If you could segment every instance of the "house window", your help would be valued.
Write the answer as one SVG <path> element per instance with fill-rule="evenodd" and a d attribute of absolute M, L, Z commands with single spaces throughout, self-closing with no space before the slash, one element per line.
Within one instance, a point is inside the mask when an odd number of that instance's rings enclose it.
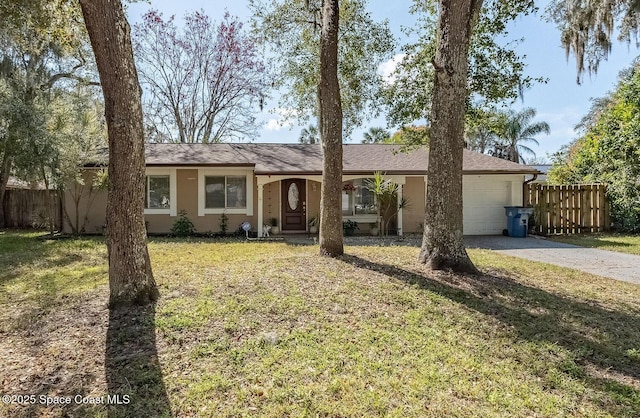
<path fill-rule="evenodd" d="M 176 193 L 177 184 L 176 181 L 176 169 L 170 168 L 146 168 L 145 185 L 144 204 L 145 206 L 144 213 L 148 215 L 164 215 L 177 216 Z"/>
<path fill-rule="evenodd" d="M 170 208 L 171 199 L 170 198 L 170 175 L 146 175 L 145 192 L 145 209 L 166 209 Z"/>
<path fill-rule="evenodd" d="M 239 209 L 245 209 L 247 206 L 246 176 L 205 176 L 205 209 L 226 209 L 230 208 Z"/>
<path fill-rule="evenodd" d="M 342 213 L 347 216 L 375 214 L 377 213 L 376 206 L 376 198 L 374 193 L 367 188 L 367 183 L 369 179 L 356 179 L 343 185 L 342 200 Z"/>

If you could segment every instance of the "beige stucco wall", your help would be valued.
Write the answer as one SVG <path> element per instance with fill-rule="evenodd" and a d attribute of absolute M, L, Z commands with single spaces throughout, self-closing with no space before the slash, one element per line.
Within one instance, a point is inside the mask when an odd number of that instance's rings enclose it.
<path fill-rule="evenodd" d="M 425 205 L 425 184 L 424 177 L 407 177 L 405 184 L 403 187 L 403 196 L 407 198 L 409 204 L 407 208 L 403 210 L 403 233 L 421 233 L 424 221 Z"/>
<path fill-rule="evenodd" d="M 203 216 L 198 216 L 198 169 L 185 170 L 179 169 L 177 172 L 177 194 L 178 213 L 183 209 L 187 211 L 189 219 L 193 222 L 198 233 L 211 232 L 215 233 L 220 232 L 220 221 L 223 214 L 206 214 Z M 227 233 L 235 232 L 243 222 L 249 222 L 252 226 L 255 232 L 257 229 L 257 201 L 258 199 L 257 194 L 255 175 L 253 181 L 254 186 L 253 191 L 253 215 L 239 214 L 227 214 L 228 219 L 227 226 Z M 159 231 L 152 231 L 163 233 L 169 232 L 175 218 L 171 218 L 171 221 L 167 229 Z"/>
<path fill-rule="evenodd" d="M 280 181 L 275 181 L 264 185 L 263 194 L 263 219 L 265 224 L 269 224 L 269 220 L 275 217 L 278 221 L 278 226 L 281 227 L 281 215 L 279 210 L 280 198 Z M 256 211 L 258 210 L 257 203 L 257 199 L 256 197 L 255 202 Z"/>
<path fill-rule="evenodd" d="M 307 180 L 307 220 L 317 216 L 319 219 L 320 213 L 321 185 L 321 183 L 313 180 Z"/>
<path fill-rule="evenodd" d="M 176 169 L 176 192 L 177 214 L 184 209 L 187 213 L 187 217 L 193 222 L 197 232 L 220 232 L 219 224 L 221 215 L 213 214 L 207 214 L 203 216 L 198 216 L 198 193 L 198 169 Z M 88 219 L 85 230 L 86 233 L 102 233 L 106 217 L 106 191 L 96 192 L 94 201 L 89 210 Z M 166 214 L 145 214 L 149 233 L 168 233 L 177 217 Z M 257 191 L 254 186 L 254 208 L 252 216 L 235 214 L 228 214 L 228 233 L 236 230 L 242 222 L 249 221 L 256 230 L 257 216 Z M 72 192 L 66 191 L 64 201 L 65 207 L 71 219 L 75 219 L 76 212 Z M 79 210 L 80 224 L 85 215 L 89 197 L 86 189 L 80 200 Z M 95 170 L 87 170 L 83 175 L 86 185 L 90 183 L 95 174 Z M 69 223 L 65 218 L 64 231 L 70 234 L 71 230 Z"/>
<path fill-rule="evenodd" d="M 151 233 L 168 233 L 182 210 L 186 211 L 186 215 L 193 224 L 197 232 L 202 233 L 211 232 L 215 233 L 220 232 L 220 226 L 221 214 L 206 214 L 203 216 L 198 216 L 198 169 L 176 169 L 176 194 L 177 212 L 178 216 L 172 216 L 165 214 L 146 214 L 145 217 L 148 223 L 148 231 Z M 257 191 L 254 189 L 254 212 L 252 216 L 244 214 L 227 214 L 228 219 L 227 228 L 228 233 L 236 231 L 241 223 L 247 221 L 251 223 L 255 231 L 257 219 L 257 208 L 255 207 L 257 200 Z"/>
<path fill-rule="evenodd" d="M 524 177 L 520 175 L 465 175 L 463 179 L 464 227 L 464 234 L 499 234 L 506 225 L 506 219 L 502 205 L 522 205 L 522 184 Z M 219 232 L 220 214 L 198 215 L 198 169 L 176 169 L 176 202 L 177 214 L 184 209 L 198 232 Z M 425 204 L 425 185 L 424 176 L 406 177 L 402 193 L 410 201 L 410 206 L 403 210 L 403 233 L 422 233 Z M 280 202 L 281 198 L 280 181 L 275 181 L 264 185 L 263 204 L 263 222 L 268 223 L 269 219 L 275 217 L 281 226 Z M 89 209 L 87 222 L 85 228 L 85 233 L 102 233 L 106 215 L 106 192 L 96 192 L 93 203 Z M 254 175 L 253 184 L 253 214 L 228 214 L 228 232 L 234 232 L 242 222 L 249 221 L 257 231 L 258 210 L 257 181 Z M 307 180 L 306 192 L 307 218 L 319 216 L 321 182 Z M 146 214 L 149 233 L 168 233 L 177 217 L 166 214 Z M 66 191 L 64 201 L 66 210 L 71 219 L 76 219 L 75 206 L 72 191 Z M 81 224 L 86 213 L 89 197 L 86 190 L 79 203 L 79 218 Z M 97 170 L 87 170 L 84 175 L 85 184 L 90 184 Z M 72 232 L 68 221 L 65 217 L 64 232 Z M 361 226 L 361 233 L 368 232 L 368 226 L 365 221 Z"/>

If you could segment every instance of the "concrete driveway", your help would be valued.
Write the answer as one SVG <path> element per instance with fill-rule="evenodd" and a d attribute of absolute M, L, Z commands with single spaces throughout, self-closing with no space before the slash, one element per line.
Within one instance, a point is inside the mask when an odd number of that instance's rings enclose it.
<path fill-rule="evenodd" d="M 543 262 L 574 269 L 597 275 L 633 283 L 640 284 L 640 256 L 597 249 L 580 247 L 573 245 L 559 243 L 544 239 L 531 237 L 523 238 L 515 238 L 500 236 L 466 236 L 465 241 L 468 248 L 479 248 L 493 250 L 497 252 L 530 260 Z"/>

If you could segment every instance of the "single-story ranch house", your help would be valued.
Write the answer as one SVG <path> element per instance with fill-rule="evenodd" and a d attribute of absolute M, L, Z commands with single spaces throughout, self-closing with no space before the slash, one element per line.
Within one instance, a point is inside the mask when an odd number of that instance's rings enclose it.
<path fill-rule="evenodd" d="M 308 220 L 319 215 L 322 166 L 322 151 L 320 145 L 241 143 L 220 143 L 216 144 L 146 144 L 146 163 L 145 214 L 149 233 L 168 233 L 182 210 L 200 232 L 219 231 L 220 218 L 224 212 L 228 217 L 229 232 L 247 220 L 259 234 L 271 218 L 276 218 L 282 233 L 308 232 Z M 422 147 L 404 154 L 397 145 L 364 144 L 344 144 L 343 149 L 343 179 L 345 186 L 342 195 L 343 218 L 357 221 L 364 233 L 376 219 L 373 193 L 367 190 L 365 180 L 378 170 L 401 186 L 398 193 L 411 203 L 408 207 L 399 211 L 394 223 L 398 234 L 421 232 L 426 194 L 428 150 Z M 527 175 L 537 174 L 537 170 L 527 166 L 465 150 L 463 165 L 463 204 L 464 234 L 469 235 L 501 234 L 506 225 L 504 206 L 522 205 L 524 181 Z M 106 192 L 100 192 L 87 214 L 86 232 L 101 232 L 105 222 Z M 70 196 L 66 196 L 64 202 L 71 219 L 75 216 L 75 206 Z M 81 202 L 79 215 L 84 218 L 86 202 Z M 87 167 L 87 178 L 98 168 Z"/>

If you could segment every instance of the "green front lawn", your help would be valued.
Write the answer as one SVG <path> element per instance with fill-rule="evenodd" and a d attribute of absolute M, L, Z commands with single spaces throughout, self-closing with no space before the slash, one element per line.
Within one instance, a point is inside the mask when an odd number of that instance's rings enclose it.
<path fill-rule="evenodd" d="M 555 241 L 585 247 L 596 248 L 600 249 L 640 255 L 640 235 L 630 235 L 611 233 L 596 233 L 592 234 L 568 235 L 551 236 L 549 238 Z"/>
<path fill-rule="evenodd" d="M 553 266 L 530 262 L 475 249 L 469 254 L 485 274 L 480 277 L 428 272 L 416 263 L 417 247 L 348 247 L 342 260 L 317 257 L 318 246 L 292 246 L 282 243 L 253 243 L 155 239 L 149 245 L 155 276 L 163 296 L 154 308 L 107 311 L 108 295 L 106 249 L 101 239 L 38 241 L 33 233 L 0 233 L 0 381 L 2 394 L 64 396 L 83 395 L 72 406 L 0 405 L 0 416 L 107 416 L 147 416 L 207 417 L 266 416 L 350 417 L 533 416 L 640 416 L 640 286 L 609 280 Z M 109 406 L 89 402 L 110 395 L 130 396 L 127 405 Z"/>

